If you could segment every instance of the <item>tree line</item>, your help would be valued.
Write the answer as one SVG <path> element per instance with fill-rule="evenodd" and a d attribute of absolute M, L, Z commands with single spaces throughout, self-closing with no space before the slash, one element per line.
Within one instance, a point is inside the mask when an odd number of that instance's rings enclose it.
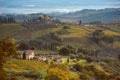
<path fill-rule="evenodd" d="M 15 19 L 16 18 L 10 17 L 4 17 L 0 16 L 0 23 L 12 23 L 16 22 Z"/>

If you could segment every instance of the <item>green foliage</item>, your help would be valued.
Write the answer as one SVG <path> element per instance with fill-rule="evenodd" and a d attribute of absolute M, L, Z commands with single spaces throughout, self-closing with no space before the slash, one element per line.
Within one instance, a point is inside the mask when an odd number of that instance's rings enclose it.
<path fill-rule="evenodd" d="M 113 43 L 115 40 L 116 39 L 112 36 L 103 36 L 102 40 L 109 43 Z"/>
<path fill-rule="evenodd" d="M 50 35 L 52 39 L 58 41 L 62 41 L 62 40 L 58 35 L 57 33 L 53 32 L 51 32 Z"/>
<path fill-rule="evenodd" d="M 76 54 L 76 49 L 68 45 L 69 46 L 63 47 L 61 48 L 59 52 L 60 55 L 67 55 L 72 54 Z"/>
<path fill-rule="evenodd" d="M 58 68 L 50 68 L 48 71 L 47 76 L 46 74 L 45 80 L 69 80 L 69 72 L 64 71 Z"/>
<path fill-rule="evenodd" d="M 44 77 L 46 74 L 48 67 L 48 65 L 44 63 L 39 61 L 29 60 L 11 60 L 7 61 L 4 65 L 4 70 L 10 74 L 7 76 L 13 77 L 17 77 L 15 76 L 27 78 L 29 79 L 30 78 L 36 79 L 40 79 L 44 78 Z"/>
<path fill-rule="evenodd" d="M 103 70 L 100 66 L 94 64 L 90 64 L 86 66 L 85 65 L 85 69 L 89 71 L 93 71 L 95 75 L 98 80 L 109 80 L 110 78 L 110 73 L 105 71 L 104 72 L 104 68 Z"/>
<path fill-rule="evenodd" d="M 70 55 L 70 59 L 76 59 L 77 56 L 74 54 L 70 54 L 69 57 Z"/>
<path fill-rule="evenodd" d="M 93 62 L 93 57 L 87 56 L 85 57 L 86 61 L 90 63 L 91 62 Z"/>
<path fill-rule="evenodd" d="M 90 79 L 89 75 L 83 73 L 81 74 L 80 75 L 80 79 L 83 80 L 90 80 Z"/>
<path fill-rule="evenodd" d="M 67 64 L 53 64 L 55 63 L 51 64 L 47 72 L 47 74 L 45 78 L 45 80 L 79 80 L 79 79 L 78 75 L 72 72 L 70 72 L 68 67 Z"/>
<path fill-rule="evenodd" d="M 64 47 L 65 48 L 61 48 L 59 52 L 60 55 L 69 55 L 70 54 L 70 50 L 69 49 Z"/>
<path fill-rule="evenodd" d="M 79 63 L 77 63 L 72 66 L 76 69 L 76 71 L 82 72 L 82 71 L 84 67 L 85 66 Z"/>
<path fill-rule="evenodd" d="M 99 43 L 101 40 L 104 34 L 103 30 L 97 30 L 93 32 L 92 35 L 92 39 L 95 43 Z"/>
<path fill-rule="evenodd" d="M 64 26 L 63 29 L 70 29 L 70 27 L 68 26 Z"/>
<path fill-rule="evenodd" d="M 48 65 L 39 61 L 29 60 L 10 60 L 6 62 L 4 66 L 5 70 L 9 72 L 10 71 L 16 73 L 21 73 L 21 74 L 25 72 L 28 73 L 26 72 L 31 72 L 36 73 L 42 70 L 44 70 L 48 68 Z M 33 67 L 33 65 L 34 65 L 34 66 Z"/>
<path fill-rule="evenodd" d="M 85 48 L 78 48 L 77 53 L 89 54 L 91 51 L 89 49 Z"/>
<path fill-rule="evenodd" d="M 18 49 L 21 50 L 26 50 L 30 49 L 30 45 L 26 42 L 24 41 L 23 41 L 19 42 L 19 44 Z"/>
<path fill-rule="evenodd" d="M 106 42 L 111 43 L 115 42 L 115 37 L 114 36 L 106 35 L 107 30 L 106 32 L 102 30 L 97 30 L 93 32 L 93 37 L 92 35 L 93 42 L 94 40 L 97 44 L 98 43 L 102 41 Z"/>
<path fill-rule="evenodd" d="M 51 66 L 48 67 L 53 68 L 58 68 L 64 71 L 69 71 L 68 65 L 66 64 L 53 64 L 55 63 L 49 65 Z"/>

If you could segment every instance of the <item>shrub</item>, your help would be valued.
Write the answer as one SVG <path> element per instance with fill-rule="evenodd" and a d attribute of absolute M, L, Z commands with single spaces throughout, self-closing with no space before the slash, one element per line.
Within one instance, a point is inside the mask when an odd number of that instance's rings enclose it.
<path fill-rule="evenodd" d="M 70 56 L 70 59 L 75 59 L 76 57 L 76 55 L 72 54 L 68 55 Z"/>
<path fill-rule="evenodd" d="M 79 77 L 76 73 L 70 72 L 69 77 L 70 75 L 70 79 L 68 80 L 82 80 L 80 79 L 79 78 Z"/>
<path fill-rule="evenodd" d="M 69 71 L 69 69 L 67 65 L 68 64 L 56 64 L 52 63 L 54 64 L 50 64 L 49 68 L 58 68 L 64 71 Z"/>
<path fill-rule="evenodd" d="M 87 57 L 85 58 L 87 61 L 88 62 L 93 62 L 93 58 L 89 56 L 85 56 Z"/>
<path fill-rule="evenodd" d="M 80 73 L 80 79 L 83 80 L 90 80 L 90 77 L 86 74 L 82 73 L 81 75 Z"/>
<path fill-rule="evenodd" d="M 68 46 L 61 48 L 59 52 L 60 55 L 67 55 L 72 54 L 76 54 L 76 49 L 71 46 L 68 45 Z"/>
<path fill-rule="evenodd" d="M 102 69 L 100 66 L 94 64 L 90 64 L 86 66 L 85 65 L 85 69 L 89 71 L 93 71 L 97 79 L 98 80 L 110 80 L 110 74 Z"/>
<path fill-rule="evenodd" d="M 111 36 L 103 36 L 102 40 L 109 43 L 113 43 L 115 40 L 115 38 Z"/>
<path fill-rule="evenodd" d="M 50 35 L 51 38 L 57 41 L 62 41 L 62 40 L 58 35 L 57 33 L 53 32 L 51 32 Z"/>
<path fill-rule="evenodd" d="M 63 29 L 70 29 L 70 27 L 68 26 L 64 26 Z"/>
<path fill-rule="evenodd" d="M 58 68 L 50 68 L 48 71 L 47 76 L 46 74 L 45 80 L 69 80 L 69 73 Z"/>
<path fill-rule="evenodd" d="M 69 55 L 70 54 L 70 50 L 69 49 L 64 47 L 65 48 L 61 48 L 59 52 L 60 55 Z"/>
<path fill-rule="evenodd" d="M 13 77 L 9 80 L 18 80 L 17 77 Z"/>
<path fill-rule="evenodd" d="M 77 58 L 82 59 L 86 58 L 85 57 L 85 55 L 81 53 L 79 54 L 78 54 Z"/>
<path fill-rule="evenodd" d="M 73 69 L 74 67 L 77 71 L 82 72 L 82 71 L 84 67 L 82 64 L 78 63 L 77 62 L 74 66 L 73 64 Z"/>
<path fill-rule="evenodd" d="M 119 53 L 118 58 L 120 61 L 120 55 Z"/>
<path fill-rule="evenodd" d="M 77 53 L 80 53 L 87 54 L 91 51 L 86 48 L 78 48 Z"/>
<path fill-rule="evenodd" d="M 69 69 L 67 65 L 68 64 L 50 64 L 50 66 L 47 72 L 47 74 L 45 78 L 45 80 L 80 80 L 77 74 L 74 73 L 69 71 Z"/>

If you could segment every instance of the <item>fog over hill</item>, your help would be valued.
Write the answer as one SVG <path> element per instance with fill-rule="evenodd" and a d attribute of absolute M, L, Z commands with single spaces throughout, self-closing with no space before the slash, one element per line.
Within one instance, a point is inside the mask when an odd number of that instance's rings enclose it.
<path fill-rule="evenodd" d="M 63 14 L 59 15 L 61 14 L 58 15 L 57 13 L 53 15 L 54 14 L 51 14 L 49 15 L 59 19 L 64 22 L 65 21 L 66 22 L 70 21 L 70 20 L 74 22 L 74 21 L 81 20 L 83 20 L 81 21 L 85 23 L 86 22 L 100 21 L 103 22 L 109 22 L 116 21 L 120 20 L 120 8 L 108 8 L 104 9 L 97 9 L 99 10 L 93 9 L 84 9 L 79 11 L 73 12 L 71 12 Z"/>
<path fill-rule="evenodd" d="M 99 10 L 93 9 L 84 9 L 79 11 L 73 12 L 63 13 L 65 12 L 58 12 L 46 13 L 46 15 L 48 15 L 56 19 L 58 19 L 63 22 L 75 22 L 79 20 L 81 20 L 83 23 L 96 21 L 107 22 L 119 21 L 120 19 L 120 8 L 107 8 L 105 9 L 97 9 Z M 36 18 L 40 16 L 45 15 L 44 13 L 40 13 L 28 14 L 6 14 L 4 13 L 0 15 L 1 16 L 7 17 L 11 16 L 15 18 L 17 22 L 18 21 L 23 21 L 30 18 Z"/>

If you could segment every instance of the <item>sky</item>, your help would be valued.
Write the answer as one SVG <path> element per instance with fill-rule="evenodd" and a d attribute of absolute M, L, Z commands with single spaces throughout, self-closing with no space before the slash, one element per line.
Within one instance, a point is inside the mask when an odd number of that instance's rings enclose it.
<path fill-rule="evenodd" d="M 120 8 L 120 0 L 0 0 L 0 13 L 22 13 L 26 14 L 31 13 L 37 13 L 41 12 L 44 13 L 59 12 L 71 12 L 80 10 L 85 9 L 97 9 L 112 8 Z"/>

